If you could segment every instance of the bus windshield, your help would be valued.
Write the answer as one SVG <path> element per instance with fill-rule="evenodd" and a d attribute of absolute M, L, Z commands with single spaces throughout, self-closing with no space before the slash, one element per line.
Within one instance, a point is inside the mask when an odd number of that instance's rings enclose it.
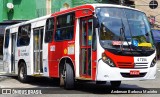
<path fill-rule="evenodd" d="M 99 31 L 99 37 L 101 46 L 106 49 L 111 50 L 124 51 L 135 52 L 133 51 L 139 52 L 137 51 L 141 52 L 152 51 L 153 54 L 154 49 L 150 26 L 147 18 L 145 14 L 142 12 L 136 10 L 121 8 L 106 8 L 102 7 L 104 8 L 98 8 L 96 9 L 96 13 L 99 23 L 100 26 Z"/>

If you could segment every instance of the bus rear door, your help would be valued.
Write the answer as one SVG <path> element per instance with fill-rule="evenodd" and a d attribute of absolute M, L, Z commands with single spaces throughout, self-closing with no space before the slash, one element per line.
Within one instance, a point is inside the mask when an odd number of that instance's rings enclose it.
<path fill-rule="evenodd" d="M 15 54 L 16 40 L 16 33 L 11 33 L 11 72 L 14 73 L 15 73 Z"/>
<path fill-rule="evenodd" d="M 44 28 L 43 27 L 39 28 L 35 28 L 33 31 L 33 38 L 34 36 L 33 41 L 34 49 L 33 47 L 34 53 L 34 73 L 43 73 L 43 60 L 42 62 L 43 58 L 42 60 L 43 56 L 42 58 L 43 49 L 42 51 L 43 43 L 43 36 Z"/>

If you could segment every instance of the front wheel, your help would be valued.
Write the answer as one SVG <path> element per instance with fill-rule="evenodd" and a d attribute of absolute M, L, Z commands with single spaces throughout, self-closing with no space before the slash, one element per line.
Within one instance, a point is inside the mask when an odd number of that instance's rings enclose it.
<path fill-rule="evenodd" d="M 121 81 L 112 81 L 110 82 L 112 87 L 114 88 L 118 88 L 121 84 Z"/>
<path fill-rule="evenodd" d="M 74 72 L 70 64 L 66 63 L 63 68 L 62 72 L 60 74 L 60 86 L 64 86 L 65 89 L 73 89 L 74 87 Z"/>
<path fill-rule="evenodd" d="M 24 83 L 28 81 L 27 71 L 26 64 L 23 62 L 21 62 L 20 65 L 18 72 L 18 79 L 22 82 Z"/>
<path fill-rule="evenodd" d="M 157 55 L 158 60 L 160 57 L 160 43 L 157 43 L 156 50 L 157 48 L 157 53 L 156 51 Z"/>

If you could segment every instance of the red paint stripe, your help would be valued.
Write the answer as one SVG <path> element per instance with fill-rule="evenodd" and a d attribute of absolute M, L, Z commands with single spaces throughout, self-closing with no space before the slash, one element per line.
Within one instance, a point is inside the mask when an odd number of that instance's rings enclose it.
<path fill-rule="evenodd" d="M 106 55 L 113 60 L 114 64 L 115 62 L 116 67 L 123 68 L 134 68 L 134 57 L 132 56 L 123 56 L 112 54 L 111 52 L 107 51 L 105 51 Z"/>
<path fill-rule="evenodd" d="M 81 5 L 83 6 L 79 6 L 65 10 L 59 12 L 55 12 L 55 13 L 51 15 L 54 16 L 61 15 L 62 14 L 71 12 L 76 11 L 80 9 L 92 9 L 90 10 L 94 11 L 94 7 L 91 5 Z"/>

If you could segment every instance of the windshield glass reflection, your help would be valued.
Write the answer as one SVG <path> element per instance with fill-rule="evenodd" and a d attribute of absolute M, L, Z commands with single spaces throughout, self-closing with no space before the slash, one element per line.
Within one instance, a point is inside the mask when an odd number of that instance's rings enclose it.
<path fill-rule="evenodd" d="M 135 49 L 140 51 L 149 50 L 153 50 L 153 42 L 150 31 L 150 27 L 147 19 L 145 14 L 139 11 L 129 9 L 115 8 L 97 8 L 96 10 L 96 14 L 98 18 L 100 26 L 100 30 L 99 35 L 101 44 L 103 48 L 110 49 L 128 50 Z"/>

